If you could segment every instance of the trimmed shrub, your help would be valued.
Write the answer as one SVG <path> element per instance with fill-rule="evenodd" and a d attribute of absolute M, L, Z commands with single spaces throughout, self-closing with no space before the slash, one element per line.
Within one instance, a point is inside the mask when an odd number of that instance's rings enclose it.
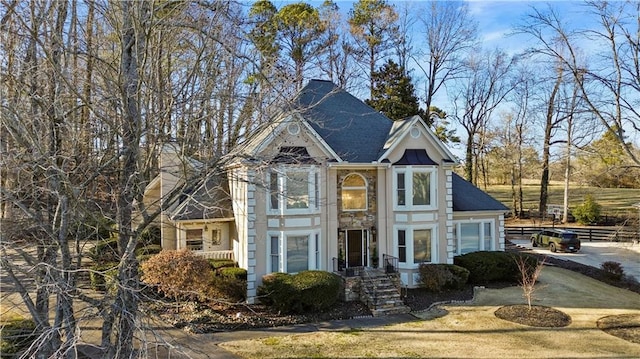
<path fill-rule="evenodd" d="M 89 275 L 90 279 L 91 289 L 99 291 L 106 291 L 113 292 L 116 287 L 118 272 L 118 262 L 107 262 L 109 263 L 98 264 L 91 267 Z"/>
<path fill-rule="evenodd" d="M 241 302 L 246 300 L 247 283 L 246 279 L 241 279 L 218 276 L 212 276 L 210 288 L 208 294 L 211 298 L 220 298 L 235 302 Z"/>
<path fill-rule="evenodd" d="M 613 261 L 606 261 L 601 264 L 601 268 L 605 273 L 607 277 L 613 280 L 617 281 L 621 280 L 624 274 L 624 270 L 621 264 L 621 263 Z"/>
<path fill-rule="evenodd" d="M 237 263 L 235 261 L 228 259 L 208 259 L 208 261 L 210 265 L 213 270 L 216 270 L 220 268 L 233 267 L 237 267 Z"/>
<path fill-rule="evenodd" d="M 37 334 L 35 330 L 35 322 L 30 319 L 18 318 L 2 324 L 0 328 L 0 358 L 13 358 L 22 350 L 26 348 L 37 338 Z"/>
<path fill-rule="evenodd" d="M 262 285 L 258 289 L 258 294 L 262 302 L 275 308 L 283 312 L 291 313 L 292 312 L 299 313 L 319 311 L 325 310 L 329 308 L 338 300 L 341 281 L 339 277 L 332 273 L 321 271 L 312 270 L 301 272 L 295 275 L 290 275 L 283 273 L 274 273 L 264 276 Z"/>
<path fill-rule="evenodd" d="M 247 273 L 246 269 L 241 268 L 237 267 L 223 267 L 219 269 L 218 269 L 217 273 L 222 277 L 225 278 L 241 280 L 247 280 Z"/>
<path fill-rule="evenodd" d="M 467 282 L 469 277 L 469 270 L 460 266 L 449 264 L 421 264 L 419 267 L 419 280 L 421 287 L 433 292 L 440 292 L 444 289 L 463 289 Z"/>
<path fill-rule="evenodd" d="M 197 256 L 187 249 L 181 250 L 163 250 L 158 254 L 150 258 L 141 265 L 143 273 L 141 278 L 144 283 L 156 286 L 159 291 L 164 294 L 175 299 L 200 299 L 205 298 L 209 295 L 209 291 L 212 278 L 210 265 L 206 259 Z"/>
<path fill-rule="evenodd" d="M 538 262 L 536 257 L 529 255 L 498 251 L 477 251 L 454 257 L 454 264 L 466 268 L 469 272 L 469 283 L 484 285 L 493 282 L 505 282 L 518 283 L 521 275 L 517 265 L 517 260 L 518 256 L 522 256 L 527 264 L 527 268 L 535 268 Z"/>

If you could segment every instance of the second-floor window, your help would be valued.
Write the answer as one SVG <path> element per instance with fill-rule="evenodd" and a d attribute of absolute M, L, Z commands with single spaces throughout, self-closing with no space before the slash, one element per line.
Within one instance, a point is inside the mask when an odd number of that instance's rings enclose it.
<path fill-rule="evenodd" d="M 352 173 L 345 177 L 342 184 L 342 209 L 346 211 L 360 211 L 367 210 L 367 184 L 365 179 L 360 174 Z"/>
<path fill-rule="evenodd" d="M 411 209 L 418 210 L 428 210 L 437 208 L 436 187 L 436 169 L 431 167 L 422 167 L 408 166 L 394 169 L 394 209 L 399 210 Z"/>
<path fill-rule="evenodd" d="M 269 173 L 269 198 L 268 208 L 270 213 L 291 214 L 313 212 L 317 211 L 319 198 L 319 175 L 316 167 L 311 166 L 302 168 L 300 167 L 290 169 L 284 168 L 280 168 Z"/>

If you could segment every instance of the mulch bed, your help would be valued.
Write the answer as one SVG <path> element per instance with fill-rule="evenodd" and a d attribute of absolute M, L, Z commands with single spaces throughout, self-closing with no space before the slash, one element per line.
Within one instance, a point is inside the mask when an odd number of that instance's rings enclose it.
<path fill-rule="evenodd" d="M 546 306 L 533 305 L 530 307 L 527 305 L 508 305 L 500 308 L 494 313 L 498 318 L 524 325 L 536 327 L 563 327 L 568 326 L 571 322 L 571 317 L 562 311 Z"/>
<path fill-rule="evenodd" d="M 623 315 L 616 315 L 604 317 L 598 320 L 597 324 L 598 328 L 609 334 L 628 341 L 638 344 L 640 344 L 640 314 L 625 314 Z"/>

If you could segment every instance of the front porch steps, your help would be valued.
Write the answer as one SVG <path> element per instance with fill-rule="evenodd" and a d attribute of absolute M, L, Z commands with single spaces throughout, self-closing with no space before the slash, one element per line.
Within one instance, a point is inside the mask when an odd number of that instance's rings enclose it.
<path fill-rule="evenodd" d="M 401 297 L 399 289 L 394 282 L 398 283 L 399 279 L 398 274 L 387 274 L 383 271 L 378 269 L 367 269 L 360 272 L 362 282 L 361 286 L 360 299 L 371 311 L 374 317 L 377 317 L 396 314 L 404 314 L 410 312 L 410 308 L 405 305 Z"/>

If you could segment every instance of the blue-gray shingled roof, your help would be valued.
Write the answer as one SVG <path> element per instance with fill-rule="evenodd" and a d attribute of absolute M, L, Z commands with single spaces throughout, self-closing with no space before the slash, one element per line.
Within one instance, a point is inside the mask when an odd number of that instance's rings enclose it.
<path fill-rule="evenodd" d="M 312 127 L 335 152 L 345 161 L 355 163 L 370 163 L 377 160 L 381 154 L 393 123 L 393 121 L 350 94 L 329 81 L 319 80 L 311 80 L 301 91 L 298 95 L 295 102 L 297 108 Z"/>
<path fill-rule="evenodd" d="M 454 212 L 475 211 L 508 211 L 509 209 L 499 201 L 495 199 L 485 192 L 475 186 L 458 175 L 453 172 L 452 181 L 453 205 Z"/>

